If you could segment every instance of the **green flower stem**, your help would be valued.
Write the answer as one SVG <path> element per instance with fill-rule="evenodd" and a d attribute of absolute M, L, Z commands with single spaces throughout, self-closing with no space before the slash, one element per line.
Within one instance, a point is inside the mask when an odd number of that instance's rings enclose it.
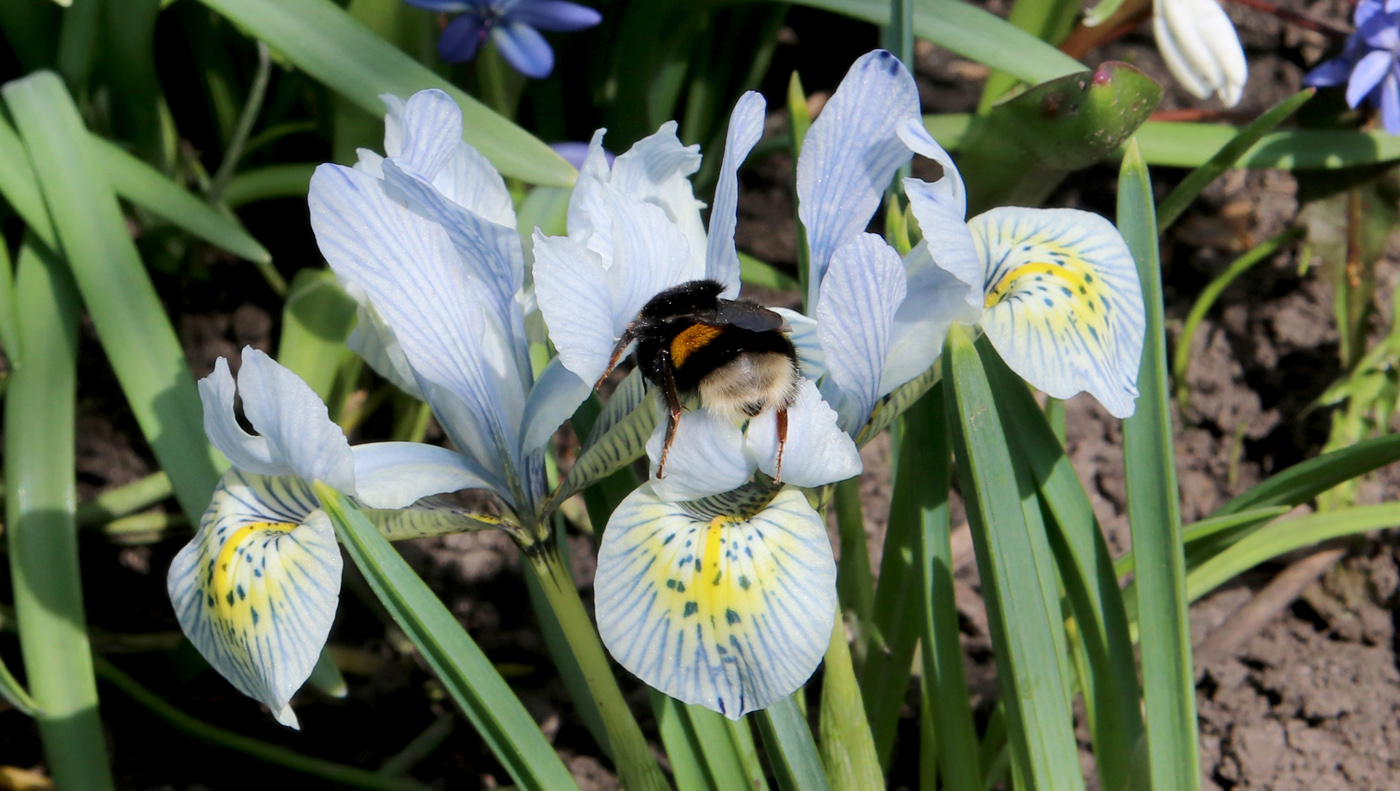
<path fill-rule="evenodd" d="M 605 724 L 616 767 L 623 786 L 631 791 L 669 791 L 670 787 L 653 757 L 645 739 L 623 696 L 610 667 L 601 642 L 569 572 L 553 541 L 548 541 L 528 547 L 525 553 L 538 576 L 544 593 L 576 657 Z"/>
<path fill-rule="evenodd" d="M 859 791 L 882 788 L 883 774 L 876 752 L 873 736 L 865 715 L 865 709 L 846 637 L 845 622 L 838 615 L 824 660 L 825 666 L 820 715 L 820 755 L 832 791 Z"/>
<path fill-rule="evenodd" d="M 76 519 L 79 526 L 83 527 L 112 521 L 144 509 L 169 498 L 173 495 L 172 485 L 167 473 L 160 471 L 128 484 L 104 492 L 91 501 L 77 506 Z"/>

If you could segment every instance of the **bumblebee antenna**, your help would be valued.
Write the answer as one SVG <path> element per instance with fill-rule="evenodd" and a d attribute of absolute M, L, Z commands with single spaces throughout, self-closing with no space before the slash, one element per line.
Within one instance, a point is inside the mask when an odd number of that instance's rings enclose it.
<path fill-rule="evenodd" d="M 615 346 L 606 369 L 596 382 L 593 389 L 598 390 L 615 368 L 627 349 L 635 339 L 633 325 L 629 324 Z"/>

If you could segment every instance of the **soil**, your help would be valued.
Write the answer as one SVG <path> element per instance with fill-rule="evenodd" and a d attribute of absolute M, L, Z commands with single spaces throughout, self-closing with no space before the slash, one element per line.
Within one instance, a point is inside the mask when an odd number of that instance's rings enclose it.
<path fill-rule="evenodd" d="M 1210 659 L 1197 669 L 1205 789 L 1392 789 L 1400 786 L 1400 677 L 1395 610 L 1400 590 L 1400 542 L 1384 533 L 1348 544 L 1349 557 L 1227 657 Z M 455 724 L 452 734 L 413 767 L 412 776 L 439 788 L 495 788 L 510 781 L 349 565 L 331 645 L 349 680 L 349 697 L 336 700 L 309 689 L 296 700 L 302 731 L 285 730 L 206 667 L 187 644 L 172 651 L 144 651 L 129 635 L 154 633 L 179 642 L 163 586 L 165 570 L 185 535 L 152 544 L 126 547 L 90 538 L 81 545 L 94 643 L 118 666 L 184 710 L 210 723 L 303 752 L 374 769 L 443 717 Z M 1177 459 L 1184 521 L 1196 520 L 1260 479 L 1317 453 L 1327 438 L 1328 417 L 1307 407 L 1341 372 L 1330 288 L 1317 274 L 1299 274 L 1298 249 L 1289 246 L 1228 288 L 1195 335 L 1187 381 L 1191 405 L 1178 415 Z M 510 681 L 586 791 L 618 787 L 560 684 L 533 617 L 515 549 L 502 534 L 483 533 L 409 542 L 399 547 Z M 1196 293 L 1237 255 L 1295 221 L 1299 181 L 1285 172 L 1234 172 L 1217 181 L 1166 235 L 1164 247 L 1165 294 L 1172 344 Z M 280 778 L 309 789 L 333 787 L 209 747 L 176 732 L 105 684 L 101 707 L 120 788 L 222 790 Z M 196 377 L 246 344 L 274 352 L 279 303 L 243 265 L 211 254 L 195 279 L 155 274 Z M 150 473 L 155 466 L 89 325 L 82 332 L 78 445 L 79 495 L 82 500 Z M 816 108 L 840 79 L 843 65 L 875 44 L 875 33 L 794 8 L 764 89 L 772 108 L 781 108 L 788 73 L 799 67 Z M 1068 449 L 1116 555 L 1129 548 L 1119 425 L 1090 398 L 1067 402 Z M 1243 6 L 1228 5 L 1249 54 L 1251 78 L 1238 114 L 1249 118 L 1296 90 L 1307 67 L 1323 55 L 1329 41 Z M 797 259 L 789 158 L 774 153 L 743 171 L 737 238 L 740 249 L 784 267 Z M 921 43 L 916 65 L 926 112 L 967 112 L 975 107 L 987 69 Z M 971 693 L 980 716 L 986 716 L 997 694 L 990 640 L 969 551 L 956 578 Z M 889 490 L 889 445 L 883 437 L 866 448 L 863 483 L 871 564 L 878 575 Z M 1198 643 L 1272 578 L 1286 560 L 1249 572 L 1192 606 L 1193 636 Z M 1131 61 L 1168 87 L 1162 108 L 1201 107 L 1167 77 L 1146 25 L 1088 57 Z M 1074 174 L 1047 202 L 1112 214 L 1116 170 L 1105 165 Z M 316 261 L 304 228 L 287 230 L 286 217 L 304 216 L 304 207 L 290 204 L 252 208 L 244 219 L 278 237 L 278 259 Z M 17 712 L 0 710 L 0 765 L 43 766 L 33 723 Z M 1378 265 L 1377 333 L 1386 321 L 1400 253 L 1394 246 Z M 575 575 L 590 607 L 594 549 L 587 536 L 569 539 Z M 1400 476 L 1385 470 L 1359 488 L 1359 502 L 1390 500 L 1400 491 Z M 1338 21 L 1350 19 L 1346 0 L 1288 0 L 1280 5 Z M 917 788 L 917 752 L 897 747 L 890 788 Z M 647 734 L 656 734 L 644 688 L 629 677 L 623 684 Z M 917 744 L 917 695 L 913 686 L 900 731 L 904 746 Z M 0 654 L 12 669 L 20 665 L 13 635 L 0 635 Z M 1184 174 L 1157 168 L 1153 173 L 1159 198 Z M 770 133 L 786 127 L 781 109 L 769 116 Z"/>

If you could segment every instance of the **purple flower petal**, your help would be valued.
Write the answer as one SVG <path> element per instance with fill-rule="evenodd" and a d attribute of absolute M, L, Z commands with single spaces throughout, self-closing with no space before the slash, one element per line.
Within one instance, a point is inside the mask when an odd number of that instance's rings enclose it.
<path fill-rule="evenodd" d="M 1355 108 L 1367 95 L 1371 93 L 1391 69 L 1396 58 L 1390 51 L 1377 50 L 1371 52 L 1361 59 L 1353 70 L 1348 85 L 1346 97 L 1349 106 Z"/>
<path fill-rule="evenodd" d="M 1303 81 L 1305 85 L 1315 87 L 1328 87 L 1340 85 L 1346 83 L 1350 76 L 1354 63 L 1351 59 L 1344 57 L 1337 57 L 1322 63 L 1306 74 Z"/>
<path fill-rule="evenodd" d="M 539 79 L 549 76 L 555 63 L 552 49 L 540 33 L 528 25 L 513 22 L 493 27 L 492 37 L 503 58 L 519 72 L 530 78 Z"/>
<path fill-rule="evenodd" d="M 549 147 L 577 169 L 581 170 L 587 158 L 590 148 L 590 144 L 585 142 L 571 141 L 565 141 L 551 144 Z M 604 151 L 604 156 L 610 169 L 617 156 L 610 152 Z"/>
<path fill-rule="evenodd" d="M 1382 82 L 1379 104 L 1383 126 L 1390 135 L 1400 135 L 1400 77 L 1397 76 L 1396 72 L 1393 68 Z"/>
<path fill-rule="evenodd" d="M 1386 0 L 1384 7 L 1385 13 L 1395 13 L 1400 10 L 1400 0 Z M 1377 7 L 1381 4 L 1375 0 L 1363 0 L 1363 2 L 1358 4 L 1357 15 L 1361 15 L 1361 6 L 1371 5 Z"/>
<path fill-rule="evenodd" d="M 445 63 L 460 63 L 472 60 L 475 56 L 488 31 L 482 20 L 474 14 L 463 14 L 453 19 L 442 32 L 438 46 L 439 56 Z"/>
<path fill-rule="evenodd" d="M 540 30 L 554 32 L 572 32 L 595 26 L 602 20 L 602 14 L 595 9 L 565 0 L 523 0 L 518 5 L 507 12 L 506 17 L 510 22 L 523 24 Z"/>

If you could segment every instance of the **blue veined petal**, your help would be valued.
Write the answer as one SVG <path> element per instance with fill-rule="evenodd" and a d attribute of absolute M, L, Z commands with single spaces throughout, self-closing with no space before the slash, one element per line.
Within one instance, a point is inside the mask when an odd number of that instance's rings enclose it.
<path fill-rule="evenodd" d="M 703 278 L 705 274 L 704 261 L 693 256 L 683 232 L 667 216 L 661 207 L 643 201 L 612 188 L 608 188 L 613 234 L 613 257 L 610 264 L 605 260 L 607 286 L 612 296 L 613 315 L 624 320 L 617 328 L 619 334 L 626 323 L 634 319 L 649 300 L 663 290 L 682 283 Z"/>
<path fill-rule="evenodd" d="M 522 455 L 546 446 L 562 423 L 570 417 L 589 395 L 596 380 L 585 381 L 565 366 L 562 359 L 555 357 L 546 367 L 530 391 L 526 405 L 522 433 Z"/>
<path fill-rule="evenodd" d="M 361 290 L 351 287 L 346 289 L 358 303 L 356 324 L 347 341 L 348 348 L 357 354 L 378 374 L 407 394 L 424 401 L 409 363 L 391 329 Z"/>
<path fill-rule="evenodd" d="M 663 479 L 656 477 L 666 431 L 666 409 L 663 403 L 657 403 L 658 424 L 646 444 L 654 492 L 659 497 L 673 501 L 692 500 L 733 490 L 748 481 L 758 464 L 746 450 L 744 434 L 738 426 L 702 407 L 683 412 L 678 423 L 675 438 L 667 458 Z"/>
<path fill-rule="evenodd" d="M 388 325 L 454 444 L 500 474 L 503 459 L 514 459 L 518 449 L 517 433 L 525 401 L 521 372 L 516 368 L 513 344 L 480 305 L 483 284 L 472 277 L 445 230 L 387 198 L 378 181 L 358 171 L 333 165 L 321 165 L 313 176 L 308 200 L 312 224 L 322 253 L 343 283 L 363 291 Z M 423 387 L 424 380 L 451 394 L 463 409 L 435 399 L 436 389 Z"/>
<path fill-rule="evenodd" d="M 404 105 L 400 118 L 402 139 L 402 151 L 391 157 L 399 161 L 401 167 L 419 177 L 430 180 L 443 168 L 458 149 L 458 144 L 462 142 L 462 118 L 460 109 L 454 100 L 440 89 L 426 89 L 413 94 Z"/>
<path fill-rule="evenodd" d="M 626 498 L 611 516 L 600 548 L 595 586 L 597 620 L 603 642 L 617 661 L 653 688 L 687 703 L 697 703 L 733 719 L 777 702 L 804 684 L 818 665 L 829 643 L 837 606 L 834 559 L 823 521 L 798 489 L 784 488 L 765 509 L 749 518 L 692 514 L 683 505 L 660 499 L 647 482 Z"/>
<path fill-rule="evenodd" d="M 1145 329 L 1143 299 L 1135 264 L 1121 236 L 1111 223 L 1099 215 L 1072 209 L 1030 209 L 1009 207 L 994 209 L 969 222 L 987 266 L 986 309 L 980 325 L 1008 366 L 1026 381 L 1053 397 L 1065 399 L 1083 390 L 1091 393 L 1113 415 L 1122 419 L 1132 415 Z"/>
<path fill-rule="evenodd" d="M 677 226 L 685 237 L 699 269 L 703 271 L 707 237 L 699 213 L 704 204 L 695 199 L 689 177 L 699 169 L 701 159 L 698 145 L 682 146 L 676 135 L 677 124 L 668 120 L 653 134 L 640 140 L 614 161 L 609 182 L 616 190 L 639 201 L 661 207 L 668 219 Z"/>
<path fill-rule="evenodd" d="M 519 235 L 514 226 L 496 224 L 450 200 L 427 181 L 399 168 L 399 158 L 391 157 L 382 162 L 385 192 L 420 216 L 439 225 L 445 230 L 472 277 L 488 287 L 486 291 L 478 291 L 478 300 L 513 339 L 511 345 L 515 357 L 514 366 L 522 375 L 521 387 L 528 387 L 529 363 L 523 316 L 515 296 L 524 285 L 524 260 Z"/>
<path fill-rule="evenodd" d="M 546 237 L 537 228 L 533 236 L 535 296 L 562 364 L 590 385 L 596 382 L 605 370 L 617 339 L 631 318 L 615 313 L 607 285 L 604 263 L 598 254 L 569 237 Z"/>
<path fill-rule="evenodd" d="M 573 32 L 597 25 L 602 19 L 602 15 L 595 9 L 565 0 L 527 0 L 517 4 L 508 11 L 510 19 L 545 31 L 556 32 Z"/>
<path fill-rule="evenodd" d="M 960 174 L 948 153 L 930 136 L 919 119 L 908 119 L 899 126 L 900 137 L 914 152 L 938 162 L 943 169 L 943 177 L 932 183 L 912 178 L 904 180 L 905 191 L 933 261 L 939 267 L 967 285 L 965 299 L 968 305 L 980 309 L 982 302 L 981 287 L 982 267 L 966 223 L 966 189 Z"/>
<path fill-rule="evenodd" d="M 895 314 L 884 371 L 877 392 L 881 397 L 926 371 L 940 355 L 949 325 L 955 322 L 970 325 L 975 324 L 982 313 L 982 307 L 969 305 L 967 299 L 968 285 L 934 263 L 926 240 L 922 240 L 904 259 L 909 292 Z M 980 299 L 980 287 L 975 290 Z M 978 262 L 978 280 L 981 267 Z"/>
<path fill-rule="evenodd" d="M 535 79 L 542 79 L 549 76 L 552 71 L 554 63 L 554 54 L 552 48 L 538 31 L 526 24 L 509 22 L 492 26 L 491 36 L 502 56 L 512 67 L 525 76 Z"/>
<path fill-rule="evenodd" d="M 570 238 L 594 251 L 605 260 L 611 260 L 611 231 L 608 214 L 602 203 L 600 186 L 608 184 L 611 179 L 611 168 L 615 160 L 609 162 L 603 145 L 606 129 L 597 129 L 589 142 L 588 151 L 570 194 L 566 217 L 566 230 Z"/>
<path fill-rule="evenodd" d="M 501 175 L 482 154 L 464 141 L 459 140 L 456 152 L 432 180 L 432 185 L 446 197 L 471 212 L 499 225 L 515 229 L 517 221 L 512 199 Z"/>
<path fill-rule="evenodd" d="M 721 296 L 731 300 L 738 295 L 740 288 L 740 264 L 734 244 L 734 233 L 737 220 L 738 185 L 737 171 L 762 135 L 766 104 L 761 94 L 750 91 L 741 96 L 730 117 L 722 163 L 710 218 L 706 258 L 706 277 L 724 283 L 727 289 Z"/>
<path fill-rule="evenodd" d="M 166 586 L 183 632 L 211 665 L 243 693 L 268 705 L 280 723 L 295 728 L 299 725 L 288 703 L 313 670 L 331 626 L 338 603 L 342 562 L 334 531 L 307 484 L 293 477 L 267 477 L 231 470 L 224 475 L 202 520 L 198 533 L 172 562 Z"/>
<path fill-rule="evenodd" d="M 486 471 L 463 455 L 442 447 L 412 442 L 377 442 L 352 447 L 357 488 L 356 501 L 372 509 L 403 509 L 426 497 L 468 489 L 494 489 L 494 483 Z"/>
<path fill-rule="evenodd" d="M 804 378 L 799 383 L 795 400 L 788 410 L 788 429 L 782 457 L 781 482 L 804 487 L 816 487 L 853 477 L 861 472 L 862 464 L 859 453 L 850 435 L 839 426 L 837 412 L 824 400 L 813 382 Z M 757 462 L 758 468 L 771 477 L 777 477 L 777 424 L 775 411 L 769 410 L 752 419 L 745 430 L 745 443 L 749 453 Z"/>
<path fill-rule="evenodd" d="M 891 328 L 896 312 L 905 300 L 907 286 L 905 269 L 899 255 L 878 236 L 863 233 L 853 237 L 834 252 L 821 285 L 822 298 L 816 309 L 819 337 L 831 378 L 851 399 L 851 414 L 842 414 L 842 425 L 849 431 L 858 430 L 864 423 L 877 397 L 889 346 Z"/>
<path fill-rule="evenodd" d="M 907 69 L 889 52 L 878 49 L 857 60 L 811 126 L 803 143 L 797 171 L 798 214 L 806 231 L 810 252 L 809 309 L 818 305 L 818 288 L 833 253 L 846 241 L 865 230 L 897 168 L 911 159 L 910 150 L 896 133 L 900 119 L 921 117 L 917 87 Z"/>
<path fill-rule="evenodd" d="M 234 384 L 225 358 L 218 359 L 214 373 L 199 383 L 204 407 L 206 433 L 234 465 L 250 472 L 273 475 L 294 474 L 308 480 L 321 480 L 346 494 L 355 494 L 354 464 L 347 439 L 339 426 L 330 421 L 326 406 L 304 381 L 257 349 L 244 347 L 238 389 L 243 398 L 245 414 L 259 436 L 250 436 L 238 425 L 233 410 Z"/>
<path fill-rule="evenodd" d="M 406 102 L 398 96 L 388 93 L 380 93 L 379 98 L 384 104 L 386 109 L 385 120 L 384 151 L 386 156 L 399 156 L 403 150 L 403 117 L 405 110 Z"/>
<path fill-rule="evenodd" d="M 806 377 L 815 381 L 827 373 L 826 358 L 818 336 L 818 325 L 815 319 L 787 308 L 776 307 L 771 309 L 784 317 L 791 329 L 787 334 L 797 351 L 801 373 Z"/>

